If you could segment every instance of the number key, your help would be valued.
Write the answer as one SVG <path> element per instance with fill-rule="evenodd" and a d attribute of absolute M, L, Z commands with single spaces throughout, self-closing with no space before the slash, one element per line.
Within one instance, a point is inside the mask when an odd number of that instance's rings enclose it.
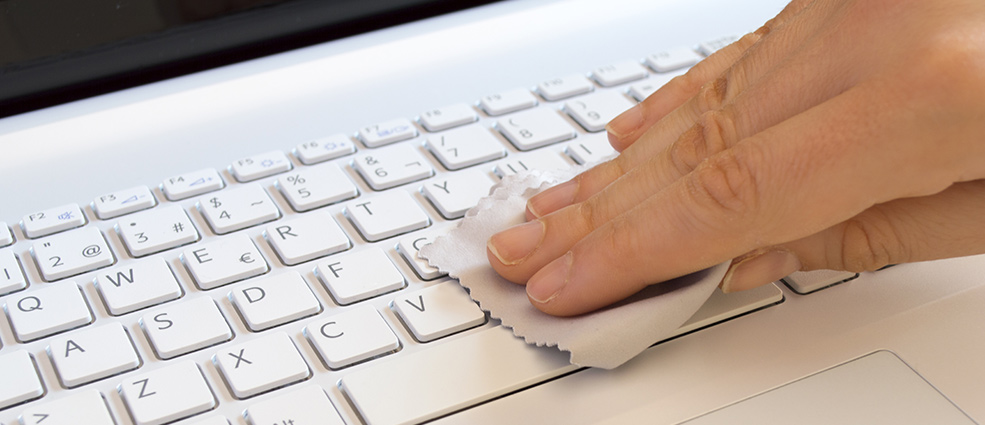
<path fill-rule="evenodd" d="M 557 113 L 553 110 L 548 108 L 540 108 L 516 114 L 507 119 L 502 119 L 497 122 L 497 128 L 520 150 L 530 150 L 562 141 L 574 138 L 576 134 L 573 128 Z"/>
<path fill-rule="evenodd" d="M 365 151 L 353 160 L 352 165 L 363 177 L 374 190 L 383 190 L 426 178 L 434 174 L 434 170 L 427 161 L 412 144 L 403 144 L 393 146 L 383 150 L 371 151 Z"/>
<path fill-rule="evenodd" d="M 99 229 L 92 227 L 88 227 L 53 236 L 37 242 L 32 246 L 32 252 L 42 274 L 46 280 L 51 281 L 83 273 L 113 264 L 115 259 Z"/>
<path fill-rule="evenodd" d="M 135 257 L 140 257 L 165 250 L 196 241 L 199 237 L 198 232 L 182 208 L 176 205 L 170 205 L 159 208 L 133 214 L 117 222 L 116 228 L 131 254 Z"/>

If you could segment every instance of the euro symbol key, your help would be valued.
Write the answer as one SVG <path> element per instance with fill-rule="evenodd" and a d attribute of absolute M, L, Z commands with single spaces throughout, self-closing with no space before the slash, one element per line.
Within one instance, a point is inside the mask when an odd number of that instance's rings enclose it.
<path fill-rule="evenodd" d="M 252 263 L 256 260 L 251 257 L 251 253 L 247 252 L 249 253 L 245 253 L 240 257 L 240 261 L 244 263 Z"/>

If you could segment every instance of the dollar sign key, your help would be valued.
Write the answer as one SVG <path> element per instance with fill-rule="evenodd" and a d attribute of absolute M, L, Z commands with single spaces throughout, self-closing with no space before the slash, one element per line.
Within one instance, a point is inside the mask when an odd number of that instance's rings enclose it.
<path fill-rule="evenodd" d="M 222 205 L 220 201 L 219 201 L 217 197 L 214 197 L 209 200 L 209 201 L 213 208 L 218 208 Z"/>

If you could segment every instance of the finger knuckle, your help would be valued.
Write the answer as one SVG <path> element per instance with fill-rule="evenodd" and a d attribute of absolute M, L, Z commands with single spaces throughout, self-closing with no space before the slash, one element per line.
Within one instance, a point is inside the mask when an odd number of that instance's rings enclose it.
<path fill-rule="evenodd" d="M 846 271 L 858 272 L 875 270 L 898 261 L 898 259 L 906 255 L 901 252 L 904 248 L 900 243 L 900 238 L 889 225 L 875 220 L 856 217 L 845 222 L 842 236 L 840 257 L 839 261 Z"/>
<path fill-rule="evenodd" d="M 694 201 L 706 207 L 702 210 L 724 215 L 730 219 L 749 217 L 751 212 L 759 208 L 761 182 L 757 165 L 763 162 L 758 159 L 760 155 L 755 147 L 744 149 L 729 149 L 713 156 L 699 165 L 686 181 Z"/>
<path fill-rule="evenodd" d="M 577 214 L 584 225 L 586 231 L 592 231 L 600 228 L 612 217 L 610 205 L 603 201 L 601 197 L 597 196 L 593 196 L 587 200 L 578 204 Z"/>
<path fill-rule="evenodd" d="M 730 80 L 729 73 L 725 73 L 714 80 L 707 83 L 702 86 L 696 98 L 699 110 L 703 112 L 720 109 L 725 102 Z"/>

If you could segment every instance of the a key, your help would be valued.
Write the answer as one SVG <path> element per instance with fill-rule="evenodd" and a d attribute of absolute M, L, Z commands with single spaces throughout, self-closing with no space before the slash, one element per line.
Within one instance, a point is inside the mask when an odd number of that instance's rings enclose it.
<path fill-rule="evenodd" d="M 738 40 L 740 37 L 733 35 L 729 35 L 698 44 L 698 51 L 705 56 L 709 56 L 719 50 Z"/>
<path fill-rule="evenodd" d="M 198 244 L 186 249 L 181 255 L 181 260 L 192 276 L 199 287 L 206 290 L 214 288 L 266 273 L 270 268 L 252 240 L 246 234 L 236 234 L 204 244 Z"/>
<path fill-rule="evenodd" d="M 65 281 L 43 286 L 15 297 L 8 297 L 4 306 L 15 334 L 20 341 L 26 342 L 91 323 L 93 319 L 89 307 L 84 298 L 78 285 L 73 281 Z"/>
<path fill-rule="evenodd" d="M 579 165 L 590 164 L 611 158 L 617 153 L 610 143 L 606 134 L 602 134 L 590 135 L 573 142 L 566 147 L 566 153 L 574 159 Z"/>
<path fill-rule="evenodd" d="M 0 221 L 0 247 L 8 246 L 14 242 L 14 238 L 6 222 Z"/>
<path fill-rule="evenodd" d="M 21 227 L 27 237 L 32 238 L 38 238 L 85 225 L 86 220 L 78 204 L 67 204 L 60 206 L 51 208 L 26 215 L 21 219 Z"/>
<path fill-rule="evenodd" d="M 344 210 L 345 214 L 354 224 L 366 240 L 373 242 L 426 227 L 431 223 L 427 215 L 409 193 L 402 191 L 393 191 L 370 198 L 353 201 L 347 204 Z"/>
<path fill-rule="evenodd" d="M 423 184 L 422 189 L 423 193 L 445 218 L 454 219 L 463 217 L 467 210 L 475 206 L 482 197 L 488 195 L 490 188 L 496 183 L 486 170 L 473 169 L 459 172 L 452 175 L 442 175 Z"/>
<path fill-rule="evenodd" d="M 374 190 L 383 190 L 426 178 L 434 174 L 434 170 L 429 163 L 413 144 L 400 144 L 385 149 L 363 152 L 353 159 L 352 165 L 363 177 Z"/>
<path fill-rule="evenodd" d="M 420 233 L 400 239 L 397 248 L 403 258 L 414 270 L 422 280 L 432 280 L 447 274 L 428 264 L 427 260 L 422 259 L 418 255 L 419 250 L 424 246 L 430 243 L 436 238 L 447 233 L 448 228 L 441 228 L 436 231 L 435 230 Z"/>
<path fill-rule="evenodd" d="M 54 281 L 111 265 L 116 261 L 105 239 L 99 229 L 94 227 L 88 227 L 52 236 L 33 244 L 32 253 L 45 280 Z"/>
<path fill-rule="evenodd" d="M 355 145 L 351 139 L 345 134 L 337 134 L 314 140 L 300 144 L 294 149 L 294 153 L 303 164 L 309 165 L 348 155 L 355 152 Z"/>
<path fill-rule="evenodd" d="M 140 325 L 160 358 L 169 359 L 233 339 L 233 334 L 226 320 L 212 298 L 201 296 L 181 302 L 170 304 L 141 316 Z"/>
<path fill-rule="evenodd" d="M 182 295 L 182 291 L 172 271 L 163 258 L 150 258 L 101 273 L 96 277 L 95 285 L 103 299 L 110 313 L 114 315 L 121 315 L 178 298 Z"/>
<path fill-rule="evenodd" d="M 693 50 L 686 47 L 680 47 L 646 56 L 646 64 L 655 71 L 660 73 L 672 71 L 691 66 L 703 59 L 703 57 Z"/>
<path fill-rule="evenodd" d="M 573 99 L 565 103 L 564 110 L 570 115 L 584 128 L 590 132 L 598 132 L 604 130 L 607 123 L 621 113 L 635 105 L 619 91 L 606 91 Z"/>
<path fill-rule="evenodd" d="M 360 129 L 358 134 L 360 138 L 367 147 L 373 148 L 400 141 L 409 139 L 418 136 L 417 128 L 408 120 L 403 118 L 399 118 L 385 122 L 368 126 Z"/>
<path fill-rule="evenodd" d="M 251 425 L 302 425 L 307 424 L 330 425 L 345 425 L 343 421 L 322 388 L 317 385 L 309 385 L 252 405 L 246 411 Z"/>
<path fill-rule="evenodd" d="M 216 406 L 217 402 L 200 369 L 193 361 L 183 361 L 165 366 L 149 372 L 129 377 L 119 385 L 119 391 L 136 425 L 159 425 L 171 422 L 210 410 Z"/>
<path fill-rule="evenodd" d="M 8 351 L 0 357 L 0 377 L 3 377 L 3 385 L 0 385 L 0 410 L 20 403 L 38 398 L 44 395 L 45 391 L 36 366 L 30 353 L 24 350 Z"/>
<path fill-rule="evenodd" d="M 283 152 L 279 151 L 271 151 L 244 158 L 234 161 L 229 167 L 230 172 L 239 182 L 246 182 L 269 176 L 290 170 L 292 166 L 291 162 Z"/>
<path fill-rule="evenodd" d="M 156 200 L 148 187 L 144 186 L 137 186 L 130 188 L 121 190 L 97 197 L 92 203 L 92 207 L 98 217 L 104 220 L 113 218 L 134 212 L 150 208 L 156 205 Z"/>
<path fill-rule="evenodd" d="M 26 425 L 116 425 L 109 411 L 103 396 L 96 389 L 87 389 L 71 393 L 59 399 L 29 406 L 21 415 L 21 424 Z"/>
<path fill-rule="evenodd" d="M 502 119 L 497 122 L 496 126 L 517 149 L 525 151 L 534 149 L 576 137 L 576 132 L 555 110 L 548 108 L 539 108 L 513 115 L 506 119 Z"/>
<path fill-rule="evenodd" d="M 50 340 L 47 350 L 64 387 L 72 388 L 137 368 L 141 365 L 141 361 L 127 332 L 120 323 L 115 322 L 70 333 Z"/>
<path fill-rule="evenodd" d="M 359 193 L 356 187 L 337 164 L 322 164 L 317 166 L 299 169 L 294 172 L 279 178 L 277 184 L 280 191 L 296 211 L 306 211 L 356 197 Z"/>
<path fill-rule="evenodd" d="M 433 135 L 427 139 L 426 146 L 444 166 L 450 170 L 457 170 L 506 156 L 506 150 L 502 144 L 486 126 L 476 124 L 448 131 L 437 135 Z"/>
<path fill-rule="evenodd" d="M 472 107 L 466 104 L 456 104 L 429 110 L 420 115 L 420 123 L 429 131 L 434 132 L 444 130 L 463 125 L 476 121 L 478 117 Z"/>
<path fill-rule="evenodd" d="M 549 101 L 555 101 L 590 92 L 594 89 L 593 84 L 581 74 L 573 74 L 544 81 L 537 85 L 537 89 L 543 98 Z"/>
<path fill-rule="evenodd" d="M 376 309 L 368 305 L 361 305 L 307 325 L 304 330 L 305 336 L 316 349 L 327 366 L 333 369 L 340 369 L 350 365 L 393 352 L 400 348 L 400 344 L 396 336 Z"/>
<path fill-rule="evenodd" d="M 252 184 L 229 189 L 225 191 L 198 199 L 197 206 L 215 233 L 221 234 L 229 233 L 279 218 L 280 212 L 264 189 L 256 184 Z"/>
<path fill-rule="evenodd" d="M 350 241 L 341 228 L 329 213 L 321 211 L 317 211 L 286 220 L 280 221 L 266 228 L 263 235 L 277 253 L 283 263 L 287 265 L 294 265 L 343 251 L 349 249 L 352 245 Z"/>
<path fill-rule="evenodd" d="M 681 70 L 659 74 L 656 74 L 647 79 L 629 86 L 629 94 L 636 100 L 641 102 L 658 90 L 658 89 L 672 80 L 673 78 L 686 73 L 686 69 L 681 69 Z"/>
<path fill-rule="evenodd" d="M 23 289 L 27 287 L 27 280 L 19 263 L 12 250 L 7 249 L 5 250 L 0 250 L 0 296 L 5 295 Z"/>
<path fill-rule="evenodd" d="M 373 247 L 364 250 L 340 255 L 318 263 L 315 272 L 337 302 L 342 305 L 346 305 L 399 289 L 405 285 L 405 280 L 384 252 L 380 248 Z"/>
<path fill-rule="evenodd" d="M 487 96 L 480 99 L 479 105 L 489 116 L 497 116 L 525 109 L 531 108 L 537 105 L 538 101 L 528 90 L 522 89 L 515 89 Z"/>
<path fill-rule="evenodd" d="M 840 283 L 855 279 L 859 276 L 858 273 L 832 270 L 816 270 L 807 272 L 796 272 L 782 279 L 789 287 L 799 294 L 806 294 Z"/>
<path fill-rule="evenodd" d="M 230 425 L 228 420 L 224 417 L 220 416 L 211 416 L 206 418 L 196 421 L 185 424 L 182 425 Z"/>
<path fill-rule="evenodd" d="M 179 205 L 169 205 L 151 210 L 135 213 L 116 223 L 116 229 L 133 257 L 140 257 L 159 252 L 190 243 L 198 240 L 199 234 L 186 213 Z"/>
<path fill-rule="evenodd" d="M 181 174 L 164 180 L 161 186 L 162 191 L 168 199 L 174 201 L 183 199 L 217 190 L 224 187 L 224 183 L 216 170 L 209 168 Z"/>
<path fill-rule="evenodd" d="M 225 347 L 214 355 L 213 362 L 225 378 L 235 398 L 243 399 L 306 379 L 311 373 L 307 364 L 301 356 L 294 343 L 285 332 L 274 332 L 244 343 Z"/>
<path fill-rule="evenodd" d="M 645 78 L 647 74 L 646 70 L 636 61 L 626 61 L 596 68 L 591 74 L 594 80 L 604 87 L 610 87 L 641 79 Z"/>
<path fill-rule="evenodd" d="M 321 305 L 299 273 L 295 271 L 289 271 L 284 273 L 246 282 L 231 290 L 229 297 L 250 329 L 257 332 L 321 312 Z"/>
<path fill-rule="evenodd" d="M 485 323 L 485 315 L 458 284 L 453 281 L 448 281 L 433 286 L 396 297 L 392 303 L 392 307 L 397 313 L 416 339 L 422 342 L 429 342 Z"/>
<path fill-rule="evenodd" d="M 526 155 L 518 156 L 513 156 L 497 163 L 494 168 L 494 173 L 501 178 L 522 172 L 532 170 L 540 170 L 544 171 L 559 170 L 570 168 L 571 163 L 565 160 L 560 153 L 549 150 L 541 150 Z"/>

